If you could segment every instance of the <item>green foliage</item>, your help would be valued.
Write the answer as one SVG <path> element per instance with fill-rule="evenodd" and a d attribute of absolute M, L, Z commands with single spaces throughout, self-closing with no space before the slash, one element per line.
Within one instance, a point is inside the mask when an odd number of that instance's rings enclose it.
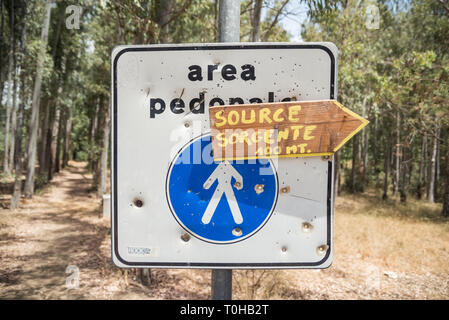
<path fill-rule="evenodd" d="M 215 16 L 216 6 L 214 1 L 206 0 L 195 0 L 191 2 L 188 10 L 179 15 L 170 25 L 170 30 L 168 42 L 177 43 L 196 43 L 217 42 L 218 30 L 216 23 Z M 176 5 L 179 9 L 185 1 L 177 1 Z"/>
<path fill-rule="evenodd" d="M 382 172 L 388 143 L 393 150 L 392 156 L 401 158 L 401 166 L 390 169 L 389 175 L 399 170 L 409 177 L 408 181 L 414 185 L 419 184 L 419 162 L 421 158 L 422 136 L 434 137 L 440 129 L 449 125 L 449 95 L 448 78 L 449 26 L 448 11 L 435 1 L 426 0 L 405 2 L 363 1 L 307 1 L 310 12 L 310 21 L 304 25 L 302 36 L 307 41 L 330 41 L 335 43 L 339 49 L 339 100 L 352 109 L 368 118 L 371 123 L 368 129 L 371 134 L 369 140 L 364 141 L 363 135 L 358 135 L 363 142 L 354 158 L 352 145 L 346 145 L 340 153 L 343 164 L 343 174 L 346 185 L 354 190 L 360 189 L 361 177 L 363 171 L 360 167 L 362 148 L 369 143 L 367 170 L 372 174 L 367 178 L 380 186 L 378 174 Z M 374 4 L 378 9 L 380 16 L 380 29 L 367 28 L 367 7 Z M 441 139 L 440 146 L 442 150 L 447 150 L 449 142 Z M 398 134 L 400 141 L 400 153 L 396 153 L 397 144 L 393 141 Z M 355 182 L 349 181 L 354 169 L 357 177 Z M 396 116 L 399 116 L 399 128 L 396 122 Z M 359 161 L 352 164 L 353 159 Z M 425 158 L 431 157 L 426 153 Z"/>
<path fill-rule="evenodd" d="M 262 17 L 262 21 L 260 21 L 260 35 L 261 41 L 274 42 L 289 42 L 290 36 L 286 30 L 278 23 L 285 13 L 285 6 L 289 1 L 275 1 L 269 0 L 267 1 L 262 1 L 262 7 L 266 12 L 265 17 Z M 240 34 L 240 39 L 242 42 L 251 41 L 252 19 L 254 1 L 250 0 L 241 1 Z"/>
<path fill-rule="evenodd" d="M 449 157 L 449 9 L 446 1 L 419 0 L 325 0 L 301 0 L 309 9 L 309 19 L 302 27 L 302 38 L 306 41 L 331 41 L 339 48 L 338 71 L 338 101 L 370 120 L 370 126 L 339 151 L 342 180 L 349 190 L 364 190 L 367 185 L 382 187 L 386 160 L 390 152 L 388 179 L 398 184 L 396 173 L 404 171 L 412 190 L 421 183 L 424 175 L 420 170 L 422 145 L 426 138 L 428 145 L 424 158 L 427 181 L 432 138 L 441 132 L 439 160 Z M 16 50 L 21 46 L 21 30 L 25 20 L 27 28 L 25 45 L 26 49 L 23 59 L 17 50 L 17 70 L 23 71 L 24 79 L 16 77 L 18 88 L 25 88 L 18 100 L 25 103 L 25 125 L 21 132 L 24 138 L 29 120 L 38 57 L 43 53 L 44 61 L 41 104 L 51 110 L 48 116 L 51 122 L 56 106 L 62 109 L 62 120 L 72 113 L 71 148 L 75 159 L 96 162 L 101 152 L 102 138 L 101 131 L 110 102 L 110 55 L 115 46 L 125 44 L 194 43 L 215 42 L 218 37 L 218 0 L 122 0 L 118 1 L 62 0 L 53 2 L 48 44 L 44 47 L 40 39 L 45 12 L 45 0 L 27 1 L 28 15 L 23 15 L 24 0 L 16 0 L 15 16 L 18 23 L 15 28 Z M 260 24 L 260 41 L 289 41 L 290 34 L 278 23 L 288 14 L 287 5 L 294 2 L 285 0 L 263 0 L 262 5 L 262 20 Z M 255 0 L 242 0 L 241 5 L 241 41 L 251 41 Z M 65 28 L 66 9 L 70 4 L 83 7 L 79 30 Z M 9 45 L 9 3 L 5 7 L 5 28 L 0 37 L 2 48 Z M 369 9 L 375 7 L 379 13 L 379 28 L 369 27 Z M 2 50 L 0 60 L 4 67 L 8 64 L 8 50 Z M 442 164 L 439 173 L 438 190 L 441 190 L 444 173 Z M 4 108 L 1 108 L 0 127 L 5 127 Z M 3 67 L 0 76 L 3 86 L 7 71 Z M 42 110 L 39 118 L 42 124 L 45 117 Z M 0 129 L 0 141 L 3 141 L 4 131 Z M 396 159 L 402 160 L 400 167 L 396 167 Z M 0 155 L 5 146 L 0 143 Z"/>
<path fill-rule="evenodd" d="M 87 153 L 89 149 L 89 144 L 88 140 L 89 132 L 89 125 L 90 121 L 87 115 L 85 110 L 80 108 L 76 108 L 73 117 L 71 136 L 73 154 L 74 156 L 74 160 L 85 161 L 87 160 Z"/>

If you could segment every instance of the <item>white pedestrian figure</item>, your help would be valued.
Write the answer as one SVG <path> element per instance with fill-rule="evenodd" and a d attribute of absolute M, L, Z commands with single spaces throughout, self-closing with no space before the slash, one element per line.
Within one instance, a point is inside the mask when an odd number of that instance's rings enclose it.
<path fill-rule="evenodd" d="M 201 220 L 204 224 L 208 224 L 210 222 L 223 194 L 225 194 L 227 200 L 234 220 L 236 224 L 240 224 L 244 221 L 232 188 L 231 181 L 233 177 L 236 181 L 234 187 L 239 190 L 243 188 L 243 181 L 242 177 L 234 167 L 226 161 L 220 163 L 205 182 L 202 186 L 206 189 L 209 189 L 214 182 L 218 179 L 218 183 L 215 191 L 205 211 Z"/>

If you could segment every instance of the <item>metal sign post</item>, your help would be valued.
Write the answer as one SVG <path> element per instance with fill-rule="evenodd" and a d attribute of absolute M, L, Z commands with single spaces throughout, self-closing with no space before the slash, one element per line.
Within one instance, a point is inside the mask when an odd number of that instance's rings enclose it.
<path fill-rule="evenodd" d="M 211 296 L 212 300 L 232 300 L 232 269 L 212 269 L 211 288 Z"/>
<path fill-rule="evenodd" d="M 240 0 L 219 0 L 219 42 L 240 42 Z M 232 300 L 232 269 L 213 269 L 211 279 L 211 294 L 213 300 Z"/>

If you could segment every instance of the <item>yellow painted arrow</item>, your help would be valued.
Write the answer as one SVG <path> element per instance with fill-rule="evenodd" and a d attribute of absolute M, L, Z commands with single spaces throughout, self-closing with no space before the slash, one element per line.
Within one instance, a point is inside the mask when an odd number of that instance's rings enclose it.
<path fill-rule="evenodd" d="M 315 101 L 271 103 L 219 106 L 214 106 L 209 108 L 214 161 L 281 157 L 298 157 L 331 155 L 343 146 L 347 141 L 368 124 L 368 121 L 345 107 L 335 100 L 321 100 Z"/>

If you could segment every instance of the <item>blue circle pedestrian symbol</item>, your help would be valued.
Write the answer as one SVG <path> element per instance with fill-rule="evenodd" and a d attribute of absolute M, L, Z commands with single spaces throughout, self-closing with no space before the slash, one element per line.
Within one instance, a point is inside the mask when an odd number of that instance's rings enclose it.
<path fill-rule="evenodd" d="M 182 148 L 171 163 L 167 177 L 166 189 L 168 204 L 175 218 L 181 226 L 194 236 L 207 242 L 220 243 L 231 243 L 243 240 L 254 234 L 263 227 L 270 217 L 275 207 L 278 191 L 277 176 L 273 164 L 268 159 L 214 162 L 212 156 L 211 139 L 210 135 L 205 135 L 192 141 Z"/>

